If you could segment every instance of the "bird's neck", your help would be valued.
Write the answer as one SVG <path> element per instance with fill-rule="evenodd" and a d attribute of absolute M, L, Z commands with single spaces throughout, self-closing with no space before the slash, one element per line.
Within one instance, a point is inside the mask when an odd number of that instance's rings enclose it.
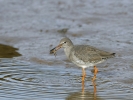
<path fill-rule="evenodd" d="M 72 48 L 72 46 L 68 46 L 70 47 L 64 48 L 64 51 L 68 59 L 69 59 L 70 52 Z"/>

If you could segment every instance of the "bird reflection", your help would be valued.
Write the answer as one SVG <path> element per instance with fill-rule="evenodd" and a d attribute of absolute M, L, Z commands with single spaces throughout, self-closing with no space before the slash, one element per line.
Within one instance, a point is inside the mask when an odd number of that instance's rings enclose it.
<path fill-rule="evenodd" d="M 93 91 L 94 95 L 95 97 L 96 95 L 97 90 L 95 81 L 96 77 L 96 73 L 98 72 L 94 72 L 94 75 L 92 79 L 92 84 L 94 88 L 94 93 Z M 84 85 L 85 80 L 85 76 L 87 75 L 82 75 L 82 93 L 84 93 L 84 92 L 85 83 Z"/>
<path fill-rule="evenodd" d="M 97 91 L 96 85 L 95 81 L 92 81 L 93 88 L 93 92 L 85 91 L 85 81 L 82 81 L 82 88 L 81 92 L 70 93 L 70 95 L 65 99 L 68 100 L 103 100 L 99 98 L 96 93 Z M 83 77 L 82 76 L 82 78 L 83 78 Z"/>
<path fill-rule="evenodd" d="M 91 100 L 97 100 L 96 94 L 97 90 L 95 81 L 92 81 L 93 89 L 93 99 Z M 85 92 L 85 85 L 83 80 L 82 82 L 82 94 L 86 93 Z M 96 79 L 96 76 L 94 74 L 93 80 L 95 76 Z M 83 100 L 84 100 L 84 99 L 83 98 Z"/>

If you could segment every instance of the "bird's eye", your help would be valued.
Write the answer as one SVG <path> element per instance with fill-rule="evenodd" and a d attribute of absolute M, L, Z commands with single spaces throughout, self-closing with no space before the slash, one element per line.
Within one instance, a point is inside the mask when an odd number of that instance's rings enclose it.
<path fill-rule="evenodd" d="M 64 43 L 66 43 L 65 41 Z"/>

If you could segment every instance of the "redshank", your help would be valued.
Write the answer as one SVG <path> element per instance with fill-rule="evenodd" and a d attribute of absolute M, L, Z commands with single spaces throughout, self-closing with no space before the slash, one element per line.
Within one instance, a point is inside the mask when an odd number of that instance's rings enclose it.
<path fill-rule="evenodd" d="M 61 48 L 64 48 L 64 51 L 68 59 L 78 66 L 82 68 L 82 81 L 84 81 L 86 75 L 85 68 L 92 66 L 94 66 L 94 76 L 92 80 L 93 82 L 96 78 L 96 75 L 98 71 L 97 67 L 95 66 L 98 64 L 103 62 L 109 58 L 111 58 L 115 56 L 115 53 L 112 53 L 104 51 L 88 45 L 74 45 L 70 39 L 68 38 L 65 38 L 61 39 L 61 40 L 58 46 L 57 46 L 51 50 L 50 49 L 50 53 L 52 53 L 56 54 L 56 51 Z"/>

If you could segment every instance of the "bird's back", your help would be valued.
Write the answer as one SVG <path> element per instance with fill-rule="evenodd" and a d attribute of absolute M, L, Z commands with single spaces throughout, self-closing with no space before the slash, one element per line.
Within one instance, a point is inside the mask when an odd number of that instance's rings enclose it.
<path fill-rule="evenodd" d="M 114 57 L 115 53 L 110 53 L 96 48 L 88 45 L 77 45 L 73 46 L 73 48 L 71 50 L 71 54 L 70 52 L 69 58 L 76 64 L 87 64 L 88 62 L 88 64 L 92 63 L 93 64 L 97 64 L 106 60 L 106 59 Z"/>

